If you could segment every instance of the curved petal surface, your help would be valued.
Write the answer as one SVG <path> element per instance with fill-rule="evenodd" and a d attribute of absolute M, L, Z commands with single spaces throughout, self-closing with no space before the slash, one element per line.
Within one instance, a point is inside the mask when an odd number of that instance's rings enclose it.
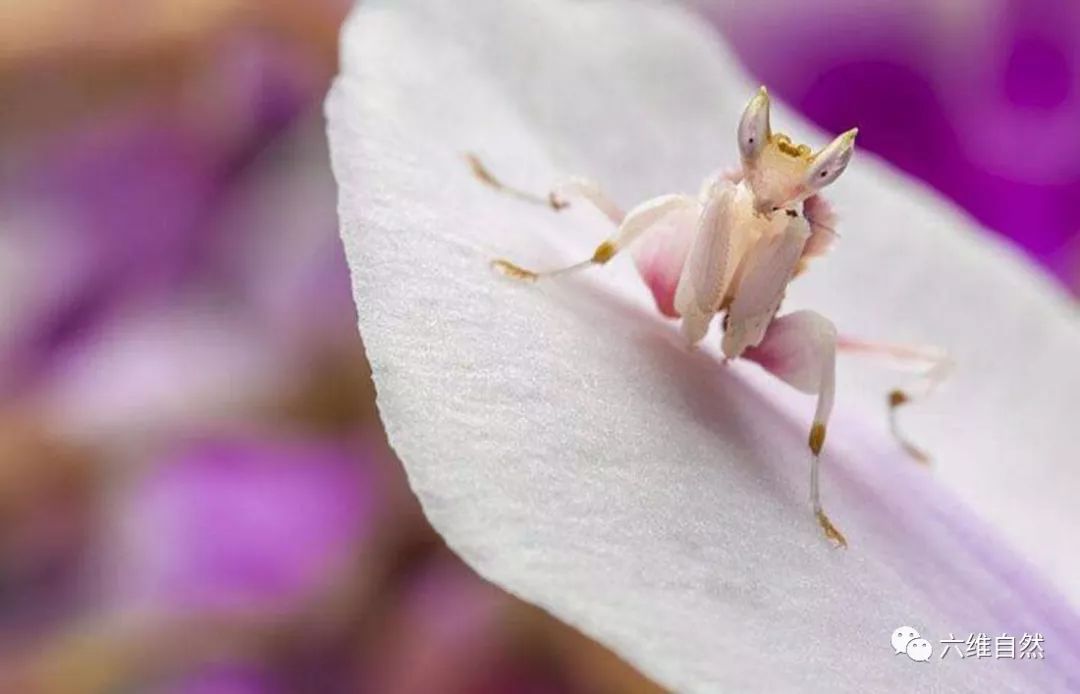
<path fill-rule="evenodd" d="M 326 104 L 342 226 L 359 316 L 387 432 L 430 519 L 455 551 L 484 576 L 583 630 L 665 685 L 680 691 L 896 691 L 898 683 L 917 691 L 1051 691 L 1080 686 L 1080 624 L 1073 608 L 1080 595 L 1080 556 L 1068 550 L 1076 523 L 1075 413 L 1080 407 L 1080 329 L 1064 298 L 1014 253 L 986 238 L 948 205 L 866 157 L 858 157 L 829 196 L 842 214 L 837 249 L 792 286 L 784 311 L 811 306 L 833 319 L 844 334 L 941 344 L 961 365 L 947 392 L 907 415 L 906 425 L 938 455 L 938 476 L 912 465 L 886 435 L 884 395 L 893 377 L 844 361 L 823 476 L 826 505 L 853 545 L 848 552 L 830 550 L 808 511 L 806 434 L 812 403 L 748 364 L 721 365 L 716 346 L 690 354 L 660 314 L 630 261 L 622 257 L 584 277 L 521 286 L 489 271 L 488 260 L 503 255 L 536 267 L 581 259 L 611 230 L 602 214 L 573 207 L 560 214 L 494 192 L 470 177 L 462 153 L 476 150 L 491 168 L 538 192 L 570 172 L 596 176 L 624 209 L 655 194 L 693 190 L 718 163 L 735 160 L 734 125 L 751 85 L 708 29 L 677 8 L 646 3 L 479 0 L 469 3 L 374 0 L 356 10 L 344 30 L 342 71 Z M 952 633 L 1044 633 L 1048 657 L 1037 661 L 939 659 L 940 640 Z M 928 665 L 894 655 L 889 636 L 900 625 L 915 625 L 936 648 Z M 802 141 L 825 141 L 780 108 L 773 117 Z"/>

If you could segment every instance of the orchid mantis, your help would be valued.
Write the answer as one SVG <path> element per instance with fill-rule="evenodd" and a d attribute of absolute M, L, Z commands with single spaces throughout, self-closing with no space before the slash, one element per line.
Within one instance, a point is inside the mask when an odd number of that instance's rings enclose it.
<path fill-rule="evenodd" d="M 852 157 L 857 129 L 848 130 L 817 152 L 770 128 L 770 99 L 764 86 L 749 100 L 736 131 L 741 165 L 739 172 L 715 175 L 705 181 L 698 196 L 671 194 L 647 200 L 624 214 L 592 180 L 573 178 L 555 187 L 546 197 L 505 186 L 470 154 L 473 173 L 486 184 L 527 201 L 561 210 L 577 198 L 596 206 L 617 228 L 615 234 L 598 245 L 590 257 L 569 266 L 544 272 L 530 270 L 500 258 L 492 266 L 514 279 L 530 281 L 558 276 L 606 263 L 629 247 L 661 313 L 681 321 L 680 329 L 690 346 L 703 341 L 715 316 L 722 314 L 722 350 L 726 360 L 748 358 L 797 390 L 818 397 L 808 439 L 811 456 L 810 496 L 813 512 L 827 539 L 846 547 L 846 540 L 824 511 L 820 494 L 819 467 L 835 393 L 836 354 L 841 349 L 887 357 L 899 361 L 927 365 L 928 391 L 943 377 L 949 361 L 937 351 L 840 339 L 832 322 L 817 312 L 805 310 L 777 316 L 789 281 L 806 269 L 809 260 L 826 252 L 836 236 L 834 214 L 819 193 L 842 175 Z M 895 409 L 913 398 L 899 389 L 889 394 L 890 424 L 907 452 L 924 461 L 926 455 L 900 437 L 895 420 Z"/>

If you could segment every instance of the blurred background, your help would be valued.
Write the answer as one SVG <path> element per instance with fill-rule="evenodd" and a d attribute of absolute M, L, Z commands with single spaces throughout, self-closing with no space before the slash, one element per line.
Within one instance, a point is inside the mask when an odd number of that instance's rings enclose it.
<path fill-rule="evenodd" d="M 0 692 L 648 692 L 656 689 L 603 649 L 479 579 L 449 552 L 425 522 L 379 426 L 336 227 L 335 190 L 327 158 L 320 103 L 335 69 L 337 29 L 348 7 L 342 0 L 0 0 Z M 746 3 L 694 2 L 771 92 L 831 132 L 860 126 L 860 144 L 941 191 L 990 229 L 1020 246 L 1068 290 L 1080 293 L 1080 224 L 1069 203 L 1080 198 L 1080 3 L 1017 0 L 875 2 L 780 0 Z"/>

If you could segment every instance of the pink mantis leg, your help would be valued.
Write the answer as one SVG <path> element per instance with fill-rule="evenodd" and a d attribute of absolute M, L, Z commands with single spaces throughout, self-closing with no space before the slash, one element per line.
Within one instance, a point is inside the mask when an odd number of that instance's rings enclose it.
<path fill-rule="evenodd" d="M 824 512 L 821 500 L 819 478 L 820 456 L 826 438 L 827 426 L 834 402 L 837 337 L 836 329 L 828 319 L 813 311 L 798 311 L 772 320 L 760 344 L 745 351 L 742 356 L 755 362 L 780 379 L 802 392 L 819 396 L 808 440 L 812 457 L 811 466 L 810 495 L 813 511 L 827 538 L 846 548 L 846 540 Z"/>
<path fill-rule="evenodd" d="M 919 391 L 897 388 L 890 391 L 887 396 L 888 414 L 890 431 L 904 451 L 920 464 L 928 465 L 931 461 L 930 456 L 904 436 L 899 426 L 897 412 L 900 407 L 928 396 L 947 378 L 953 367 L 952 361 L 944 351 L 932 348 L 881 342 L 876 342 L 840 337 L 837 344 L 838 352 L 871 357 L 905 369 L 918 369 L 921 386 Z"/>

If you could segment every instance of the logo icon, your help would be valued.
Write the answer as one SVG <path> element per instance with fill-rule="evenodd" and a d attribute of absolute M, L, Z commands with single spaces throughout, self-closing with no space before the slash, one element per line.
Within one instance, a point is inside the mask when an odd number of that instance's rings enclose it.
<path fill-rule="evenodd" d="M 894 650 L 894 655 L 905 654 L 914 661 L 925 662 L 929 660 L 932 654 L 932 646 L 928 640 L 924 639 L 914 627 L 908 626 L 902 626 L 893 631 L 891 638 L 891 643 Z"/>
<path fill-rule="evenodd" d="M 920 637 L 919 631 L 909 626 L 901 626 L 892 632 L 891 643 L 896 655 L 905 653 L 908 643 L 912 640 Z"/>
<path fill-rule="evenodd" d="M 928 662 L 932 654 L 932 647 L 929 641 L 923 638 L 915 638 L 908 642 L 905 651 L 909 658 L 917 662 Z"/>

